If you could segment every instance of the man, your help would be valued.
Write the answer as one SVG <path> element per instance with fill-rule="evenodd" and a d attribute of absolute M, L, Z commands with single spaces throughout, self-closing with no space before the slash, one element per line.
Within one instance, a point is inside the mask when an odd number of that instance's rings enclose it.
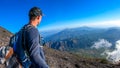
<path fill-rule="evenodd" d="M 22 68 L 30 68 L 28 67 L 33 68 L 49 68 L 45 61 L 45 57 L 43 51 L 43 50 L 40 44 L 40 37 L 39 32 L 37 28 L 37 27 L 40 23 L 42 18 L 42 14 L 43 16 L 41 9 L 38 8 L 38 7 L 34 7 L 30 9 L 29 14 L 29 23 L 23 27 L 23 33 L 22 33 L 24 37 L 23 38 L 22 37 L 22 41 L 23 39 L 24 38 L 24 41 L 23 40 L 22 42 L 23 43 L 24 43 L 24 48 L 27 52 L 30 59 L 31 63 L 27 62 L 28 63 L 24 65 L 24 63 L 22 63 L 20 64 L 24 67 Z M 22 57 L 20 56 L 23 55 L 22 48 L 21 49 L 21 41 L 18 41 L 17 46 L 15 51 L 17 55 L 18 59 L 18 61 L 22 62 L 21 61 Z M 24 60 L 25 62 L 27 61 L 25 60 Z M 21 38 L 20 36 L 19 38 Z"/>
<path fill-rule="evenodd" d="M 26 45 L 27 45 L 30 57 L 30 61 L 31 60 L 33 64 L 32 63 L 33 67 L 38 68 L 48 68 L 48 66 L 45 61 L 45 59 L 42 48 L 39 46 L 41 46 L 39 40 L 40 42 L 40 37 L 38 29 L 36 28 L 40 23 L 42 18 L 42 14 L 43 15 L 41 10 L 37 7 L 35 7 L 31 8 L 31 10 L 29 12 L 29 22 L 28 26 L 29 24 L 31 28 L 27 31 L 26 32 L 25 36 L 26 34 Z"/>

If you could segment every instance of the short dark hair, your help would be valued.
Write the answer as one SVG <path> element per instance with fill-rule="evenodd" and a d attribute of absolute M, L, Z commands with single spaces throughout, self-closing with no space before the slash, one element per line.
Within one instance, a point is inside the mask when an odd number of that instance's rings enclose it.
<path fill-rule="evenodd" d="M 41 15 L 42 17 L 43 13 L 42 15 L 42 10 L 41 9 L 37 7 L 34 7 L 30 9 L 29 14 L 29 18 L 30 20 L 34 20 L 36 17 Z"/>

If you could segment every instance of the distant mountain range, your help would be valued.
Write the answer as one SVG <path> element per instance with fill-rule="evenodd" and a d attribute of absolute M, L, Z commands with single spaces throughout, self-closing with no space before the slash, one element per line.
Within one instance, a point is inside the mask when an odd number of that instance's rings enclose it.
<path fill-rule="evenodd" d="M 95 28 L 85 27 L 81 27 L 79 28 L 75 28 L 65 29 L 61 31 L 54 33 L 50 35 L 44 37 L 43 35 L 44 38 L 47 43 L 48 46 L 55 49 L 62 50 L 77 49 L 82 48 L 86 49 L 84 48 L 90 48 L 94 43 L 100 39 L 104 39 L 110 42 L 110 44 L 111 42 L 113 46 L 111 47 L 114 47 L 116 41 L 119 40 L 120 40 L 120 28 L 116 27 L 108 28 Z M 52 31 L 50 32 L 52 33 Z"/>
<path fill-rule="evenodd" d="M 62 30 L 49 30 L 47 31 L 42 32 L 41 30 L 40 34 L 44 37 L 47 37 L 57 33 L 61 31 Z"/>

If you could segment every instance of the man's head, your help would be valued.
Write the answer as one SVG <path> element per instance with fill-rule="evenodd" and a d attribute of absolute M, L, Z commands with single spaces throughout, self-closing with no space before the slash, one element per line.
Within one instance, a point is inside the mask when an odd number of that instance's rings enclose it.
<path fill-rule="evenodd" d="M 30 9 L 29 14 L 29 19 L 30 21 L 34 21 L 37 25 L 41 22 L 42 14 L 43 16 L 41 9 L 37 7 L 34 7 Z"/>

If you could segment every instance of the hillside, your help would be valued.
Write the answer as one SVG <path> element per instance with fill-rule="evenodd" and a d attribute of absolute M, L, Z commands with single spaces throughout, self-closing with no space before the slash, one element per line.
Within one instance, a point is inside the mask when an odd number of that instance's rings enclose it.
<path fill-rule="evenodd" d="M 67 50 L 72 48 L 73 50 L 73 48 L 75 49 L 84 48 L 82 49 L 89 48 L 93 45 L 94 45 L 94 43 L 100 39 L 104 39 L 111 43 L 113 46 L 112 46 L 114 49 L 115 42 L 120 39 L 120 33 L 119 35 L 120 31 L 120 28 L 109 28 L 107 29 L 97 28 L 81 27 L 80 28 L 76 28 L 66 29 L 59 32 L 50 36 L 46 37 L 44 37 L 46 41 L 47 43 L 48 41 L 48 46 L 50 46 L 52 48 L 60 50 L 62 49 L 63 50 Z"/>
<path fill-rule="evenodd" d="M 108 62 L 106 62 L 108 61 L 104 59 L 90 58 L 85 58 L 81 56 L 66 52 L 63 52 L 55 50 L 45 47 L 45 52 L 48 65 L 49 63 L 50 68 L 119 68 L 120 66 L 120 65 L 115 65 L 111 64 Z"/>
<path fill-rule="evenodd" d="M 9 39 L 12 35 L 13 34 L 2 27 L 0 25 L 0 46 L 3 46 L 8 44 L 9 40 Z"/>
<path fill-rule="evenodd" d="M 52 35 L 51 35 L 44 37 L 45 42 L 46 40 L 46 45 L 51 48 L 62 51 L 66 51 L 71 52 L 76 54 L 81 55 L 85 57 L 100 58 L 104 58 L 108 59 L 107 56 L 108 58 L 108 53 L 107 55 L 105 54 L 107 50 L 108 51 L 114 51 L 116 46 L 116 41 L 120 40 L 120 29 L 119 27 L 105 28 L 96 28 L 84 27 L 81 27 L 77 28 L 73 28 L 65 29 L 59 32 Z"/>
<path fill-rule="evenodd" d="M 60 51 L 49 48 L 46 46 L 44 46 L 44 48 L 46 59 L 47 62 L 50 67 L 51 68 L 119 68 L 120 66 L 120 65 L 115 65 L 111 64 L 104 59 L 89 58 L 85 58 L 79 55 L 74 54 L 63 51 Z M 6 30 L 2 28 L 0 28 L 0 33 L 1 31 L 0 35 L 1 39 L 3 38 L 7 38 L 5 37 L 9 38 L 12 34 Z M 10 39 L 5 39 L 5 43 L 3 39 L 2 42 L 4 45 L 7 45 L 9 40 Z M 0 68 L 5 68 L 4 65 L 0 65 Z"/>

